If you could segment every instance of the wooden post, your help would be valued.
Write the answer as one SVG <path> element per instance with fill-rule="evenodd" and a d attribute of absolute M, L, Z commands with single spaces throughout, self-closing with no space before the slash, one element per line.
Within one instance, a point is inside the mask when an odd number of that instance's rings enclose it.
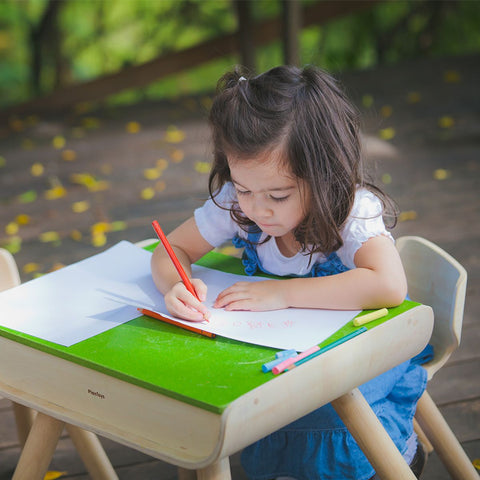
<path fill-rule="evenodd" d="M 255 34 L 251 14 L 251 5 L 253 2 L 242 0 L 235 0 L 235 4 L 238 22 L 238 36 L 240 56 L 242 65 L 246 67 L 249 71 L 254 72 L 256 68 L 255 55 L 255 40 L 254 36 Z"/>
<path fill-rule="evenodd" d="M 14 474 L 11 480 L 43 480 L 52 458 L 57 444 L 64 427 L 64 422 L 39 412 L 38 412 L 35 419 L 22 452 Z"/>
<path fill-rule="evenodd" d="M 283 25 L 282 34 L 282 38 L 284 57 L 284 63 L 288 65 L 293 65 L 300 66 L 300 38 L 302 23 L 301 4 L 299 0 L 282 0 L 282 21 Z"/>

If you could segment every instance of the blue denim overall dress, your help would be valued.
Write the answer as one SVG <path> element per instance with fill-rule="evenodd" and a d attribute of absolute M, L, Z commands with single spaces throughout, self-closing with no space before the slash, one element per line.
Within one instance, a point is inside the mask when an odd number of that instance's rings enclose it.
<path fill-rule="evenodd" d="M 268 480 L 283 476 L 293 477 L 297 480 L 368 480 L 375 474 L 374 470 L 345 426 L 331 405 L 328 404 L 320 408 L 244 449 L 241 459 L 243 468 L 251 480 Z M 365 398 L 402 454 L 407 451 L 407 442 L 416 441 L 412 423 L 417 401 L 425 390 L 427 379 L 426 371 L 416 362 L 410 360 L 388 371 L 359 387 Z M 264 272 L 255 249 L 261 233 L 249 233 L 247 241 L 237 236 L 233 240 L 234 246 L 244 248 L 242 261 L 249 276 L 259 270 Z M 308 276 L 325 276 L 347 271 L 337 254 L 333 253 L 322 263 L 314 264 Z"/>

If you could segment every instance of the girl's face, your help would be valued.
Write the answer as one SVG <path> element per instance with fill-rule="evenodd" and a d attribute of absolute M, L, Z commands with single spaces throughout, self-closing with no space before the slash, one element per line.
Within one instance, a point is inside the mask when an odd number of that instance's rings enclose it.
<path fill-rule="evenodd" d="M 258 225 L 263 232 L 273 237 L 281 237 L 291 232 L 304 218 L 306 214 L 305 203 L 306 186 L 304 181 L 294 177 L 281 159 L 279 154 L 275 151 L 266 153 L 251 159 L 239 159 L 228 155 L 228 164 L 230 169 L 231 179 L 236 191 L 240 208 L 247 217 Z"/>

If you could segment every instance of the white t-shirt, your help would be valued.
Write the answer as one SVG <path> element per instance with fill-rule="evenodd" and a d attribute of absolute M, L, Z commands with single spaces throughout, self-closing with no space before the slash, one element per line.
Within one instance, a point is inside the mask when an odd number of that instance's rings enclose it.
<path fill-rule="evenodd" d="M 344 245 L 336 252 L 343 264 L 349 268 L 355 268 L 354 259 L 355 254 L 362 244 L 370 238 L 380 235 L 385 235 L 393 240 L 391 234 L 387 231 L 382 218 L 382 206 L 380 200 L 371 192 L 364 188 L 358 188 L 352 210 L 341 233 Z M 195 210 L 194 215 L 197 226 L 201 234 L 210 245 L 217 247 L 230 240 L 238 234 L 242 238 L 246 239 L 248 235 L 230 216 L 229 207 L 236 202 L 236 193 L 232 183 L 226 183 L 215 199 L 218 204 L 227 208 L 219 208 L 211 199 L 207 200 L 203 206 Z M 314 253 L 310 262 L 309 256 L 300 252 L 290 258 L 285 256 L 279 251 L 275 238 L 270 238 L 267 242 L 257 245 L 256 249 L 261 264 L 264 269 L 274 274 L 282 276 L 289 275 L 305 275 L 310 271 L 313 264 L 325 262 L 325 256 L 321 253 Z M 261 234 L 260 240 L 265 239 L 265 234 Z"/>

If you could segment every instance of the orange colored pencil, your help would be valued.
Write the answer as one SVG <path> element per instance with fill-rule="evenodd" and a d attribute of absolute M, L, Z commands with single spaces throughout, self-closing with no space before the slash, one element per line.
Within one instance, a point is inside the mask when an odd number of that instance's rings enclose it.
<path fill-rule="evenodd" d="M 216 334 L 206 331 L 200 328 L 178 322 L 172 319 L 165 317 L 158 313 L 144 308 L 138 308 L 136 309 L 145 315 L 162 321 L 169 324 L 180 327 L 180 328 L 197 333 L 204 336 L 211 338 L 215 338 Z"/>
<path fill-rule="evenodd" d="M 157 235 L 161 241 L 168 254 L 188 291 L 194 295 L 196 299 L 200 301 L 197 295 L 193 286 L 185 272 L 176 255 L 158 222 L 156 220 L 151 223 Z"/>

